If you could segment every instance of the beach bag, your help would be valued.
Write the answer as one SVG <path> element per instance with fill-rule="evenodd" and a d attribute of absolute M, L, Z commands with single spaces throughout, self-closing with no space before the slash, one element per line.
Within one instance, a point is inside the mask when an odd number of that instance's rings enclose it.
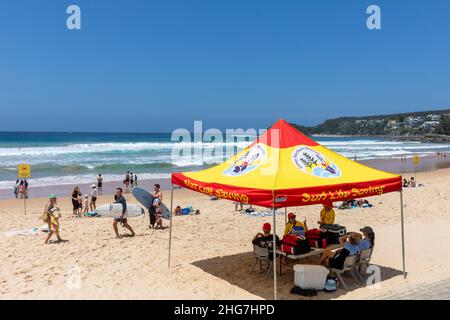
<path fill-rule="evenodd" d="M 291 235 L 285 235 L 282 241 L 281 250 L 286 253 L 296 255 L 302 254 L 310 252 L 311 248 L 307 241 L 306 237 Z"/>
<path fill-rule="evenodd" d="M 328 234 L 326 230 L 324 229 L 319 229 L 315 228 L 317 229 L 312 229 L 307 231 L 306 233 L 306 237 L 308 241 L 308 243 L 311 247 L 320 248 L 327 248 L 328 242 Z"/>
<path fill-rule="evenodd" d="M 307 297 L 317 296 L 317 291 L 312 289 L 302 289 L 302 288 L 298 286 L 294 286 L 290 291 L 291 294 L 296 294 L 301 295 Z"/>
<path fill-rule="evenodd" d="M 333 292 L 337 290 L 337 281 L 335 279 L 331 278 L 327 278 L 326 283 L 325 281 L 324 291 L 327 292 Z"/>
<path fill-rule="evenodd" d="M 48 223 L 48 222 L 50 218 L 49 214 L 51 213 L 48 213 L 50 212 L 44 211 L 41 216 L 40 219 L 47 223 Z"/>

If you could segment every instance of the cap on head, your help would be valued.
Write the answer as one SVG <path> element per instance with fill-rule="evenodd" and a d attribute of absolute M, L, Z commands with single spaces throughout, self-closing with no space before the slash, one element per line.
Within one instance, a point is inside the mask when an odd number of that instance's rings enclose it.
<path fill-rule="evenodd" d="M 93 184 L 92 183 L 91 188 L 95 188 L 96 186 L 97 185 Z"/>
<path fill-rule="evenodd" d="M 49 199 L 56 199 L 56 195 L 54 194 L 50 194 L 49 197 Z"/>
<path fill-rule="evenodd" d="M 288 215 L 288 219 L 291 219 L 296 217 L 297 216 L 293 213 L 291 211 Z"/>
<path fill-rule="evenodd" d="M 374 234 L 374 233 L 373 229 L 370 226 L 366 226 L 362 228 L 361 227 L 360 231 L 368 234 Z"/>
<path fill-rule="evenodd" d="M 269 223 L 264 223 L 263 227 L 263 231 L 270 231 L 271 229 L 271 224 Z"/>

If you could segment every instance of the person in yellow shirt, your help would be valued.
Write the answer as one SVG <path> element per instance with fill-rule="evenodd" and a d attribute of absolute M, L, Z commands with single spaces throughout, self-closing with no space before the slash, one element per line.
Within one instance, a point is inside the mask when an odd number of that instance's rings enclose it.
<path fill-rule="evenodd" d="M 321 225 L 326 224 L 334 224 L 335 218 L 335 212 L 333 209 L 332 204 L 325 204 L 324 203 L 323 208 L 320 213 L 320 219 L 317 223 Z"/>
<path fill-rule="evenodd" d="M 308 231 L 307 225 L 306 222 L 306 218 L 303 223 L 301 221 L 297 221 L 296 219 L 296 215 L 292 212 L 288 214 L 288 221 L 285 227 L 284 235 L 293 234 L 298 235 L 302 235 L 304 236 L 306 231 Z"/>

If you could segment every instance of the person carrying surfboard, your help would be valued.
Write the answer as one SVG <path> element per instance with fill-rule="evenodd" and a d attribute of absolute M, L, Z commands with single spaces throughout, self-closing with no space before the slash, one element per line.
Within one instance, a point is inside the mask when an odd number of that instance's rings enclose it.
<path fill-rule="evenodd" d="M 115 191 L 115 203 L 118 203 L 122 204 L 122 215 L 118 218 L 114 218 L 113 227 L 114 230 L 116 235 L 116 238 L 121 238 L 120 234 L 119 236 L 118 228 L 117 224 L 120 223 L 122 226 L 130 231 L 132 237 L 135 236 L 135 233 L 130 225 L 128 224 L 127 219 L 125 216 L 127 210 L 127 206 L 125 197 L 123 195 L 123 189 L 118 187 Z"/>

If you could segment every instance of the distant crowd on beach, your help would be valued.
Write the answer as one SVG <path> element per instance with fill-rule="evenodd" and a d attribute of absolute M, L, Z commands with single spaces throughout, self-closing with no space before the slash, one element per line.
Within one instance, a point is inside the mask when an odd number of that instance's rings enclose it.
<path fill-rule="evenodd" d="M 137 175 L 129 171 L 127 171 L 124 178 L 123 183 L 125 187 L 125 193 L 129 193 L 130 191 L 130 186 L 132 190 L 132 188 L 137 186 L 137 179 L 138 179 Z"/>
<path fill-rule="evenodd" d="M 27 199 L 28 197 L 28 188 L 29 184 L 27 180 L 25 179 L 23 180 L 16 180 L 16 182 L 14 186 L 14 194 L 16 199 L 20 198 L 21 199 Z"/>

